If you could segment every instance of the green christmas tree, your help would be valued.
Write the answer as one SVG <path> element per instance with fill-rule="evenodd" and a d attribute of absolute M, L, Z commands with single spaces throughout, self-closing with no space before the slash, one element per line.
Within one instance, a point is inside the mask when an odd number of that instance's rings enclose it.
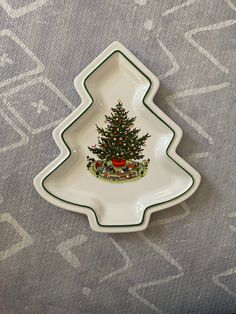
<path fill-rule="evenodd" d="M 116 107 L 111 109 L 111 116 L 105 116 L 107 125 L 106 128 L 101 128 L 96 125 L 99 134 L 98 139 L 98 144 L 87 148 L 94 154 L 97 155 L 99 159 L 109 161 L 118 160 L 139 160 L 144 157 L 143 152 L 145 143 L 150 136 L 148 133 L 144 135 L 139 137 L 140 129 L 135 128 L 134 124 L 136 117 L 128 118 L 128 113 L 123 106 L 121 101 L 118 101 Z"/>

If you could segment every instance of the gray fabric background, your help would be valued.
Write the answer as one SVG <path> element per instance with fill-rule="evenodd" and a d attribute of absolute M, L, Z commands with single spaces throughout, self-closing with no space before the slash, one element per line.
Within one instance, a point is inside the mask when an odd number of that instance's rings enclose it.
<path fill-rule="evenodd" d="M 235 198 L 235 91 L 233 87 L 236 66 L 235 41 L 236 0 L 230 0 L 125 0 L 118 1 L 66 0 L 0 0 L 0 150 L 0 232 L 1 236 L 0 247 L 0 313 L 58 314 L 63 313 L 230 313 L 236 312 L 236 272 L 235 239 L 236 225 Z M 114 40 L 119 40 L 139 58 L 162 82 L 154 102 L 183 129 L 184 135 L 178 150 L 180 155 L 190 162 L 202 175 L 202 182 L 197 192 L 186 202 L 178 206 L 153 214 L 149 228 L 144 232 L 129 234 L 101 234 L 91 231 L 86 217 L 60 209 L 48 203 L 37 194 L 32 185 L 33 177 L 58 155 L 59 151 L 51 136 L 52 129 L 81 102 L 73 86 L 73 78 Z"/>

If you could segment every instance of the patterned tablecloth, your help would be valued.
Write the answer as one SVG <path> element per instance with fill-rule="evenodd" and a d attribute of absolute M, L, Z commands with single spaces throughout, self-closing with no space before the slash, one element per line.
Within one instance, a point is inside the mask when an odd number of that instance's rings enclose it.
<path fill-rule="evenodd" d="M 235 239 L 236 233 L 235 184 L 235 125 L 236 121 L 233 84 L 235 80 L 236 0 L 100 0 L 0 0 L 0 221 L 0 312 L 5 314 L 18 313 L 40 314 L 105 313 L 236 313 L 236 272 Z M 153 214 L 149 228 L 144 232 L 129 234 L 102 234 L 91 231 L 86 217 L 57 208 L 43 200 L 36 192 L 32 184 L 33 177 L 58 155 L 59 151 L 51 136 L 52 129 L 81 102 L 73 86 L 73 78 L 114 40 L 119 40 L 137 56 L 162 82 L 154 102 L 184 130 L 184 136 L 178 148 L 178 153 L 191 163 L 202 175 L 202 182 L 197 192 L 188 200 L 178 206 Z"/>

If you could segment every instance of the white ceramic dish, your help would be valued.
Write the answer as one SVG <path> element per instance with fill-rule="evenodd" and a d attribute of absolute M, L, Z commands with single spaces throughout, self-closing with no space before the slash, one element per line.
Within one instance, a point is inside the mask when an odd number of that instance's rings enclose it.
<path fill-rule="evenodd" d="M 200 182 L 200 175 L 176 153 L 176 148 L 182 136 L 182 130 L 154 104 L 152 100 L 159 86 L 159 80 L 129 51 L 120 42 L 114 42 L 97 57 L 75 80 L 75 87 L 82 99 L 81 105 L 65 119 L 53 132 L 53 137 L 60 150 L 60 155 L 34 178 L 34 185 L 39 194 L 48 201 L 57 206 L 62 208 L 87 215 L 92 229 L 101 232 L 127 232 L 143 230 L 147 227 L 151 213 L 177 204 L 185 200 L 193 194 Z M 96 125 L 106 128 L 103 117 L 111 114 L 111 108 L 115 107 L 119 98 L 122 102 L 123 107 L 129 111 L 128 116 L 137 118 L 134 123 L 137 128 L 141 129 L 140 136 L 148 133 L 152 136 L 146 141 L 144 152 L 145 158 L 150 158 L 147 172 L 144 176 L 140 176 L 140 171 L 137 179 L 133 180 L 126 179 L 122 182 L 111 182 L 112 175 L 110 171 L 120 178 L 127 172 L 127 177 L 136 176 L 134 170 L 129 168 L 127 161 L 126 168 L 109 168 L 101 165 L 101 176 L 108 175 L 109 180 L 105 180 L 92 174 L 87 168 L 88 163 L 87 156 L 96 158 L 87 147 L 98 143 Z M 132 167 L 139 165 L 134 163 Z"/>

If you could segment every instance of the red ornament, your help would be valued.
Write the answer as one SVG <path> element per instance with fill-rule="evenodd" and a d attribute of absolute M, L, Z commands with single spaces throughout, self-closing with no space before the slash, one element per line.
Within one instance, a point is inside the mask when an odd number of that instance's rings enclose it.
<path fill-rule="evenodd" d="M 136 167 L 136 165 L 134 164 L 130 164 L 127 166 L 131 169 L 137 168 Z"/>
<path fill-rule="evenodd" d="M 102 166 L 102 162 L 96 162 L 96 168 L 98 168 Z"/>
<path fill-rule="evenodd" d="M 119 141 L 119 145 L 122 145 L 122 141 Z"/>

